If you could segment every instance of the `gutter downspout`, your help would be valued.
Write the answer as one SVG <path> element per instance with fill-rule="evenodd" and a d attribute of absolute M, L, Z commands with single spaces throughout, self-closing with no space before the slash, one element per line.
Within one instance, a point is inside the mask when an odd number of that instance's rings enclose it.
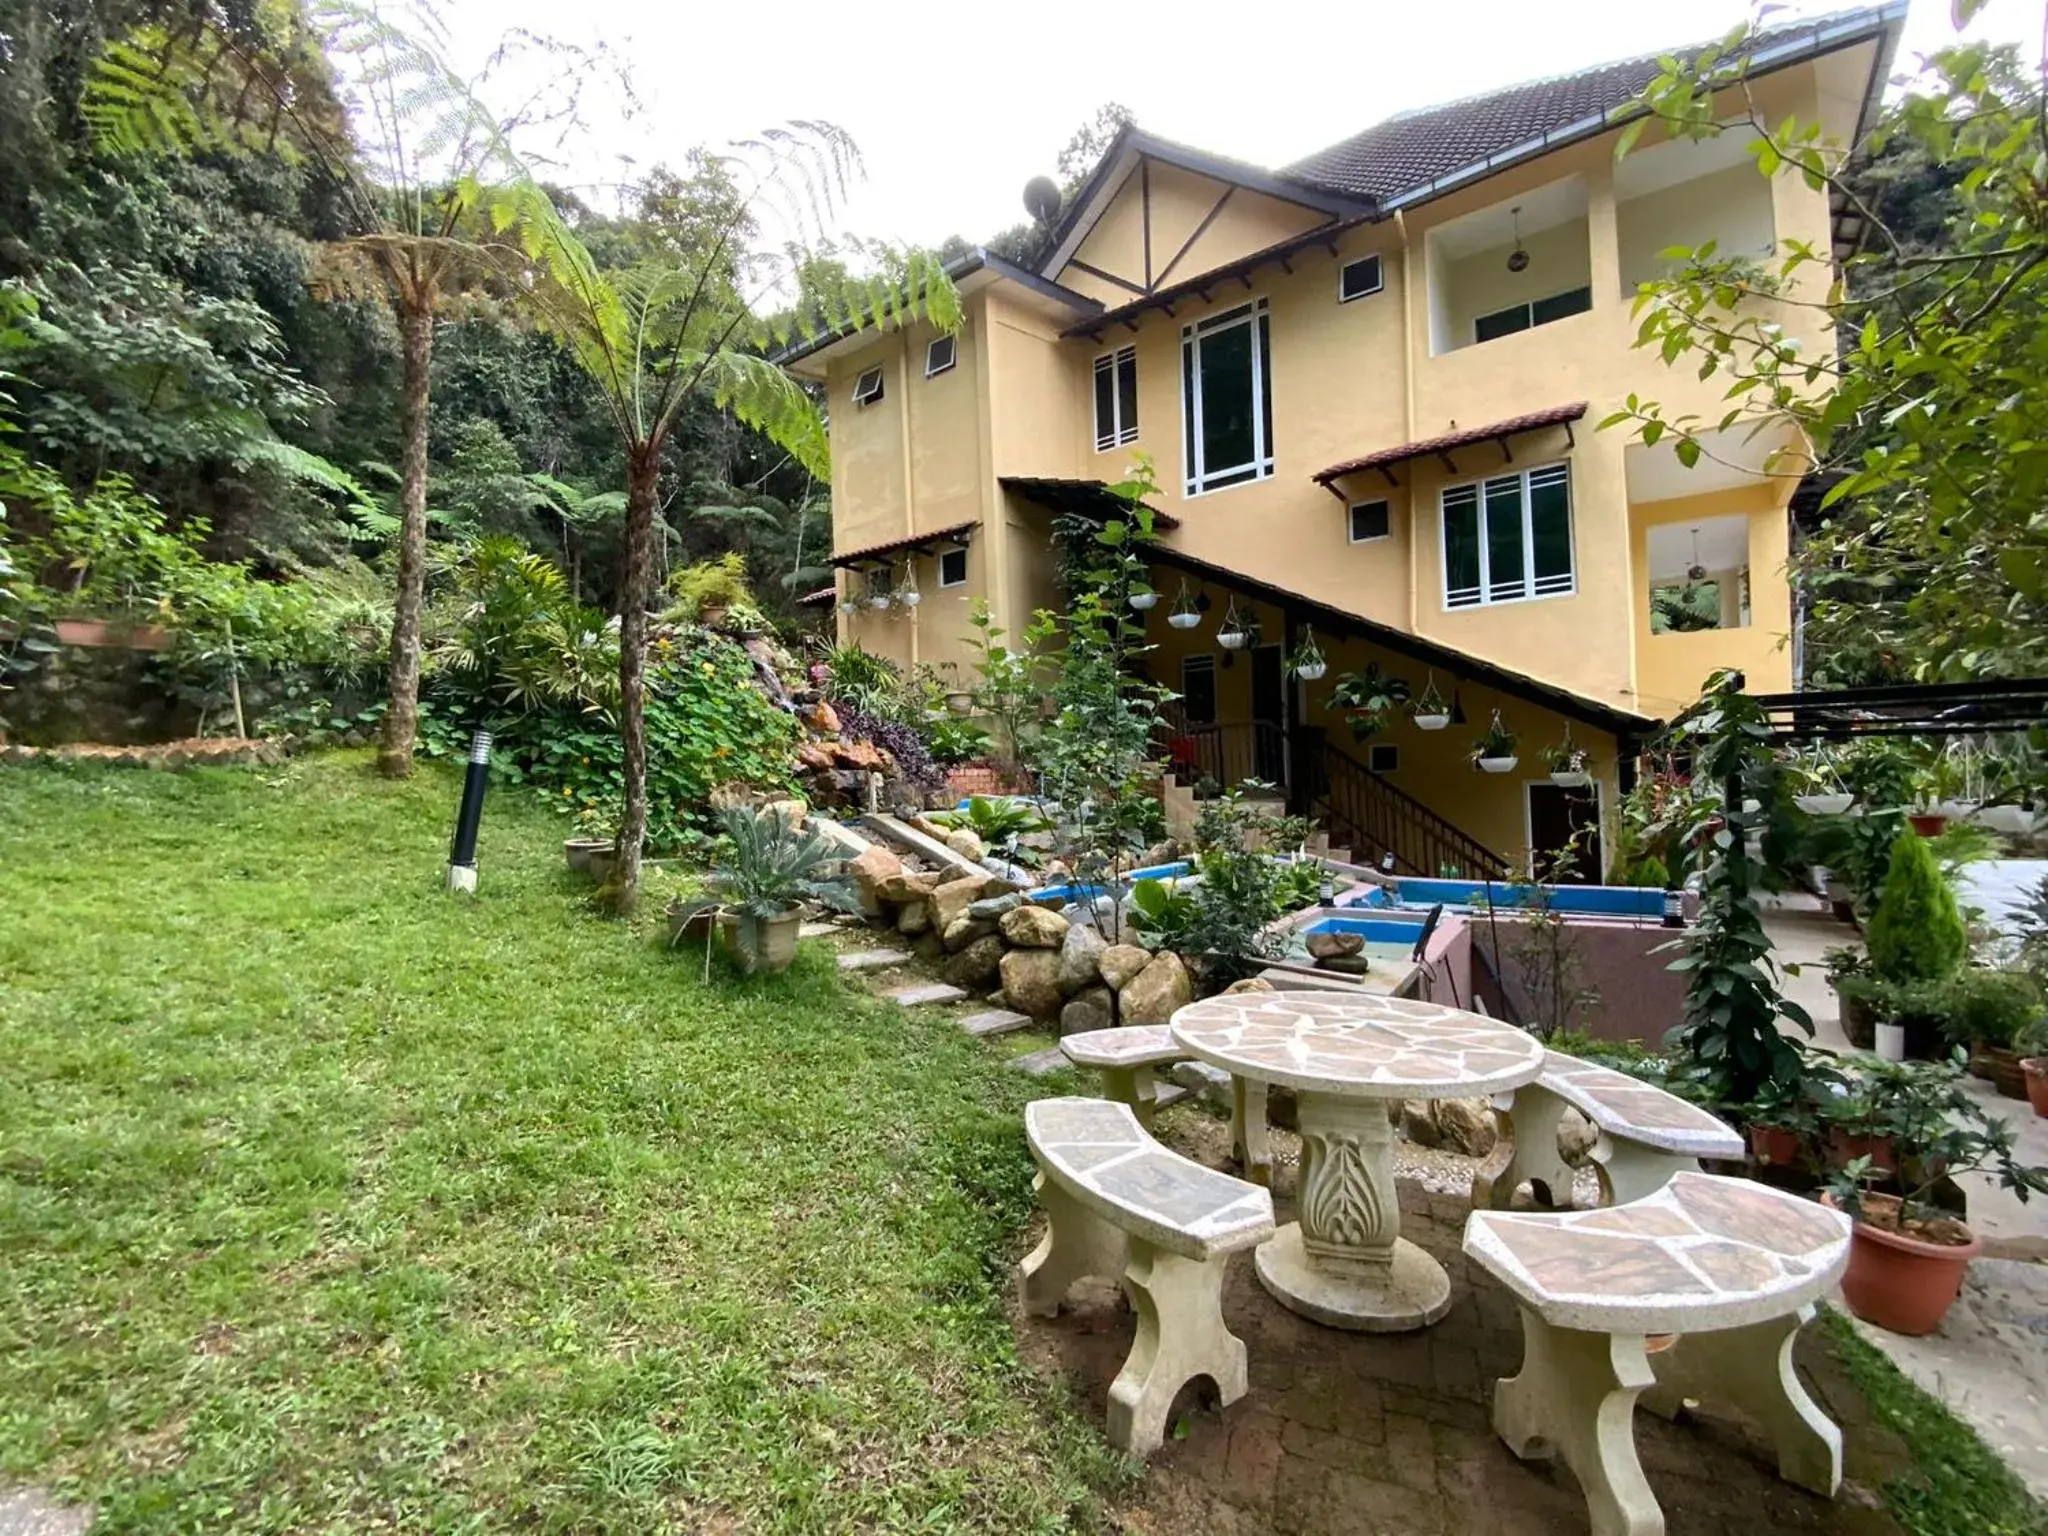
<path fill-rule="evenodd" d="M 917 534 L 916 506 L 911 439 L 911 348 L 908 324 L 901 328 L 900 372 L 902 409 L 899 413 L 900 430 L 899 434 L 905 518 L 904 534 L 909 538 Z M 914 670 L 919 662 L 919 637 L 918 610 L 910 609 L 909 665 Z M 913 584 L 915 580 L 914 563 L 917 557 L 913 550 L 905 552 Z"/>
<path fill-rule="evenodd" d="M 1403 210 L 1395 209 L 1393 220 L 1400 235 L 1402 249 L 1404 416 L 1403 442 L 1416 442 L 1414 307 L 1417 295 L 1413 249 Z M 1410 577 L 1408 588 L 1408 631 L 1416 634 L 1419 620 L 1418 584 L 1419 580 L 1419 549 L 1421 538 L 1421 515 L 1413 490 L 1413 472 L 1410 476 L 1409 543 Z"/>

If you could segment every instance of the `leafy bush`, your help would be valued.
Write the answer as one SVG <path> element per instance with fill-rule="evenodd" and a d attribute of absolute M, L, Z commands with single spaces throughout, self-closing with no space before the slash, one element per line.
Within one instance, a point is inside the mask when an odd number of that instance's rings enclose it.
<path fill-rule="evenodd" d="M 671 576 L 668 585 L 675 604 L 662 615 L 669 622 L 697 620 L 705 610 L 714 608 L 729 609 L 743 605 L 751 609 L 756 607 L 743 556 L 734 550 L 719 558 L 680 568 Z"/>
<path fill-rule="evenodd" d="M 986 756 L 992 742 L 989 733 L 967 718 L 942 713 L 931 718 L 924 733 L 927 746 L 934 761 L 945 766 L 952 766 L 977 760 Z"/>
<path fill-rule="evenodd" d="M 834 699 L 833 706 L 839 719 L 841 736 L 851 741 L 866 741 L 889 752 L 905 780 L 920 790 L 930 791 L 943 788 L 946 781 L 945 773 L 934 760 L 919 732 L 909 725 L 864 711 L 851 703 Z"/>
<path fill-rule="evenodd" d="M 1634 862 L 1627 875 L 1627 883 L 1637 887 L 1665 890 L 1671 888 L 1672 883 L 1670 873 L 1663 861 L 1653 854 L 1646 854 Z"/>
<path fill-rule="evenodd" d="M 901 721 L 905 682 L 901 669 L 894 662 L 869 652 L 857 644 L 834 648 L 821 665 L 822 675 L 817 684 L 835 701 L 843 701 L 866 714 Z"/>
<path fill-rule="evenodd" d="M 1952 994 L 1948 1033 L 1951 1044 L 1979 1044 L 2006 1050 L 2032 1051 L 2043 1039 L 2044 994 L 2039 982 L 2023 971 L 1970 967 L 1960 971 L 1950 984 Z"/>
<path fill-rule="evenodd" d="M 929 819 L 942 826 L 971 830 L 989 850 L 1014 856 L 1018 837 L 1043 830 L 1050 824 L 1042 812 L 1028 801 L 1007 797 L 975 795 L 968 798 L 964 810 L 934 813 Z"/>
<path fill-rule="evenodd" d="M 1948 976 L 1961 965 L 1968 948 L 1967 932 L 1953 895 L 1926 842 L 1909 830 L 1896 837 L 1877 904 L 1865 931 L 1873 968 L 1878 975 L 1894 981 L 1935 980 Z"/>

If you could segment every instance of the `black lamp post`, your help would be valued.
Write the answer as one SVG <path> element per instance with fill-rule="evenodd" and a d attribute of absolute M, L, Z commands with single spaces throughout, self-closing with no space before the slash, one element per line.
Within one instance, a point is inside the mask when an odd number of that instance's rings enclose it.
<path fill-rule="evenodd" d="M 479 729 L 474 732 L 460 807 L 450 854 L 446 885 L 451 890 L 474 893 L 477 887 L 476 842 L 488 774 L 492 737 L 488 731 Z"/>

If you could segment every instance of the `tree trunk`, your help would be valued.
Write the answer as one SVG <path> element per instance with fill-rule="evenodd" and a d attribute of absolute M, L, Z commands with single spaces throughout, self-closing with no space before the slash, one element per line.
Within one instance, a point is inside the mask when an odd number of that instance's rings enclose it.
<path fill-rule="evenodd" d="M 630 450 L 628 464 L 628 497 L 624 524 L 625 566 L 620 603 L 620 727 L 624 781 L 624 798 L 616 859 L 606 891 L 618 912 L 629 912 L 637 900 L 647 816 L 644 666 L 648 609 L 651 597 L 651 545 L 660 469 L 660 446 L 641 444 Z"/>
<path fill-rule="evenodd" d="M 421 660 L 421 613 L 423 602 L 428 434 L 429 371 L 434 321 L 431 302 L 402 311 L 403 371 L 401 473 L 401 530 L 390 661 L 388 709 L 383 721 L 377 767 L 387 777 L 403 778 L 411 775 Z"/>

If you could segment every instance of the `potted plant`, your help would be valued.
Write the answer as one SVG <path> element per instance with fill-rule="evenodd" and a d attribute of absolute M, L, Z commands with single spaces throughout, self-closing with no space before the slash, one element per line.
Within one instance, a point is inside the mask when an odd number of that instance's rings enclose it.
<path fill-rule="evenodd" d="M 2048 1057 L 2029 1057 L 2021 1061 L 2028 1101 L 2037 1116 L 2048 1117 Z"/>
<path fill-rule="evenodd" d="M 1347 672 L 1339 675 L 1333 684 L 1327 707 L 1345 713 L 1354 741 L 1363 741 L 1385 727 L 1397 709 L 1408 700 L 1410 691 L 1406 680 L 1384 674 L 1377 663 L 1371 663 L 1361 672 Z"/>
<path fill-rule="evenodd" d="M 775 974 L 787 969 L 794 958 L 802 914 L 799 903 L 806 900 L 850 901 L 850 888 L 839 871 L 844 856 L 840 849 L 816 829 L 806 830 L 779 807 L 756 809 L 734 805 L 721 812 L 720 852 L 695 908 L 719 912 L 728 947 L 748 974 Z"/>
<path fill-rule="evenodd" d="M 1238 615 L 1233 598 L 1228 605 L 1217 635 L 1217 644 L 1226 651 L 1238 651 L 1246 646 L 1249 636 L 1243 622 Z"/>
<path fill-rule="evenodd" d="M 1168 617 L 1168 625 L 1180 630 L 1189 630 L 1199 625 L 1201 616 L 1196 599 L 1183 581 L 1174 606 Z"/>
<path fill-rule="evenodd" d="M 1961 1053 L 1953 1062 L 1899 1064 L 1870 1069 L 1889 1078 L 1883 1090 L 1895 1168 L 1896 1192 L 1880 1193 L 1871 1188 L 1881 1170 L 1871 1157 L 1855 1157 L 1829 1181 L 1825 1198 L 1854 1218 L 1850 1255 L 1842 1289 L 1857 1317 L 1894 1332 L 1914 1336 L 1934 1332 L 1959 1292 L 1967 1266 L 1981 1246 L 1965 1221 L 1931 1203 L 1935 1186 L 1964 1172 L 1990 1172 L 2023 1203 L 2033 1193 L 2048 1193 L 2048 1168 L 2023 1166 L 2014 1159 L 2014 1135 L 2008 1122 L 1990 1117 L 1961 1086 Z"/>
<path fill-rule="evenodd" d="M 2023 971 L 1970 967 L 1961 972 L 1953 982 L 1948 1044 L 1967 1047 L 1971 1074 L 1994 1084 L 2001 1095 L 2016 1099 L 2028 1097 L 2022 1061 L 2048 1040 L 2043 1031 L 2043 993 L 2039 983 Z"/>
<path fill-rule="evenodd" d="M 1157 591 L 1146 585 L 1132 587 L 1127 596 L 1127 602 L 1133 610 L 1141 612 L 1149 611 L 1157 604 L 1159 595 Z"/>
<path fill-rule="evenodd" d="M 747 581 L 744 557 L 731 550 L 722 557 L 682 567 L 673 574 L 668 583 L 674 602 L 662 617 L 670 622 L 696 622 L 712 629 L 723 625 L 730 610 L 739 605 L 754 608 L 753 595 Z"/>
<path fill-rule="evenodd" d="M 1327 660 L 1315 640 L 1312 628 L 1305 629 L 1303 638 L 1288 662 L 1289 670 L 1306 683 L 1321 679 L 1327 673 Z"/>
<path fill-rule="evenodd" d="M 609 877 L 617 849 L 616 810 L 610 807 L 586 806 L 575 813 L 576 835 L 564 841 L 563 848 L 566 864 L 571 871 L 589 874 L 601 884 Z"/>
<path fill-rule="evenodd" d="M 1584 787 L 1592 781 L 1589 769 L 1590 756 L 1587 749 L 1573 741 L 1568 724 L 1562 741 L 1546 748 L 1543 754 L 1551 783 L 1565 787 Z"/>
<path fill-rule="evenodd" d="M 1823 952 L 1828 980 L 1836 994 L 1841 1025 L 1850 1045 L 1867 1051 L 1874 1047 L 1875 1029 L 1880 1005 L 1884 1000 L 1885 984 L 1873 974 L 1868 955 L 1854 947 L 1840 946 Z"/>
<path fill-rule="evenodd" d="M 1424 693 L 1413 703 L 1411 717 L 1417 728 L 1426 731 L 1437 731 L 1446 728 L 1451 722 L 1451 712 L 1435 686 L 1432 672 L 1427 679 Z"/>
<path fill-rule="evenodd" d="M 1844 1085 L 1841 1073 L 1827 1064 L 1823 1053 L 1803 1053 L 1806 1066 L 1797 1078 L 1788 1083 L 1774 1078 L 1740 1113 L 1752 1154 L 1762 1164 L 1785 1168 L 1796 1167 L 1811 1162 L 1811 1151 L 1819 1140 L 1821 1127 L 1819 1107 Z"/>
<path fill-rule="evenodd" d="M 1518 763 L 1518 736 L 1506 727 L 1498 710 L 1493 710 L 1489 728 L 1470 751 L 1470 759 L 1476 768 L 1487 773 L 1504 774 L 1514 771 Z"/>

